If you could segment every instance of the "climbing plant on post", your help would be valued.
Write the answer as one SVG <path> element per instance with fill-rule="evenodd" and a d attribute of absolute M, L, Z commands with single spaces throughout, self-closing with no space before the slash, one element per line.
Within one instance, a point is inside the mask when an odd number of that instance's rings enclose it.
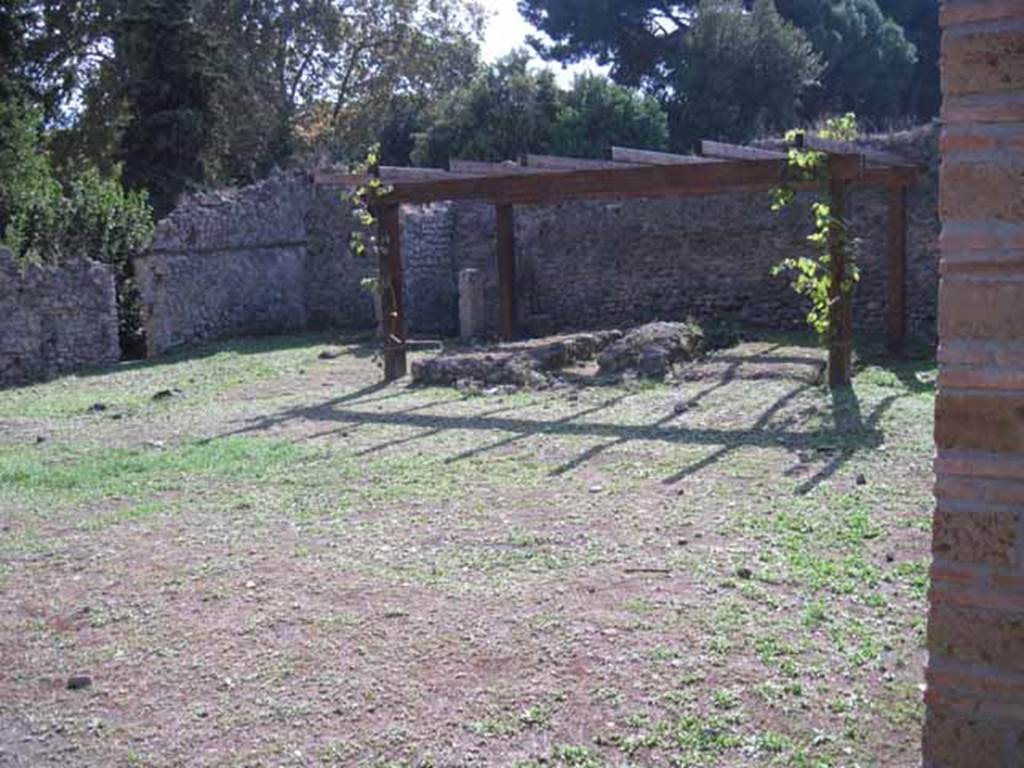
<path fill-rule="evenodd" d="M 828 201 L 816 200 L 811 205 L 815 230 L 807 237 L 817 250 L 817 256 L 787 257 L 773 268 L 773 274 L 789 273 L 793 290 L 812 302 L 806 320 L 829 350 L 828 381 L 830 389 L 850 385 L 852 369 L 852 298 L 859 279 L 859 271 L 853 251 L 855 244 L 848 235 L 846 212 L 850 156 L 805 149 L 803 132 L 791 130 L 785 138 L 795 145 L 788 151 L 790 182 L 773 190 L 772 210 L 778 211 L 793 203 L 796 196 L 794 184 L 812 181 L 828 183 Z M 857 132 L 855 115 L 848 114 L 827 121 L 820 135 L 827 139 L 847 141 L 854 139 Z"/>
<path fill-rule="evenodd" d="M 407 372 L 404 312 L 402 292 L 402 271 L 400 247 L 400 220 L 398 203 L 384 199 L 392 190 L 379 179 L 379 152 L 375 147 L 370 150 L 364 163 L 353 171 L 370 177 L 366 183 L 358 186 L 346 199 L 352 206 L 352 213 L 358 224 L 350 237 L 350 248 L 355 256 L 375 256 L 378 266 L 378 277 L 363 281 L 363 285 L 377 295 L 379 301 L 381 329 L 384 349 L 384 379 L 389 382 L 403 377 Z"/>

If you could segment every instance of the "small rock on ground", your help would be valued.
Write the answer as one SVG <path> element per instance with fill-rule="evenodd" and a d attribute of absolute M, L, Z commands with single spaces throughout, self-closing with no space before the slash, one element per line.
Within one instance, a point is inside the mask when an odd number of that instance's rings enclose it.
<path fill-rule="evenodd" d="M 87 688 L 92 685 L 92 680 L 91 676 L 83 674 L 76 674 L 69 677 L 66 684 L 66 688 L 69 690 L 79 690 Z"/>

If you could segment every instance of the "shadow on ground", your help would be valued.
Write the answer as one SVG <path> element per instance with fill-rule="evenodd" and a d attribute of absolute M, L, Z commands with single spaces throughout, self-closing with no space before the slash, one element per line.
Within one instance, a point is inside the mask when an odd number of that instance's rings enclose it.
<path fill-rule="evenodd" d="M 898 399 L 932 387 L 917 375 L 931 364 L 926 360 L 871 359 L 872 366 L 884 368 L 894 374 L 903 385 L 865 413 L 853 387 L 830 393 L 831 422 L 816 429 L 799 429 L 792 416 L 778 421 L 779 414 L 803 393 L 821 386 L 823 366 L 820 354 L 796 354 L 777 343 L 749 355 L 736 348 L 718 353 L 682 372 L 682 379 L 707 383 L 695 394 L 678 402 L 669 413 L 647 424 L 634 425 L 592 420 L 595 416 L 624 401 L 631 393 L 620 394 L 553 420 L 516 417 L 514 412 L 522 406 L 509 405 L 469 415 L 422 413 L 439 405 L 433 401 L 394 411 L 380 410 L 379 402 L 407 395 L 408 389 L 395 390 L 379 382 L 311 406 L 291 408 L 257 420 L 228 434 L 256 433 L 301 421 L 332 425 L 325 430 L 305 435 L 305 439 L 341 434 L 363 425 L 394 426 L 420 430 L 415 434 L 378 443 L 359 452 L 364 455 L 435 436 L 449 430 L 496 431 L 512 433 L 497 440 L 444 458 L 448 464 L 489 453 L 540 434 L 603 438 L 607 441 L 590 447 L 549 471 L 553 478 L 581 468 L 603 452 L 637 441 L 657 441 L 679 445 L 709 446 L 713 452 L 661 479 L 663 484 L 672 485 L 728 458 L 735 450 L 751 447 L 778 448 L 793 452 L 814 452 L 826 458 L 823 466 L 797 487 L 797 494 L 807 493 L 837 473 L 858 452 L 873 450 L 886 443 L 880 424 L 883 417 Z M 751 426 L 740 429 L 686 426 L 686 413 L 712 394 L 736 381 L 789 380 L 794 385 L 760 412 Z M 586 386 L 587 376 L 566 379 L 579 386 Z M 372 412 L 354 408 L 378 403 L 378 409 Z M 607 382 L 594 380 L 595 385 L 604 386 Z M 464 394 L 460 402 L 474 396 Z"/>

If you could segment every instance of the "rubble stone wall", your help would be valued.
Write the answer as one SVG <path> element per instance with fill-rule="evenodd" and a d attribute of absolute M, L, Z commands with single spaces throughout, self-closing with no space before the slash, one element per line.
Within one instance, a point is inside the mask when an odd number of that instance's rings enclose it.
<path fill-rule="evenodd" d="M 340 190 L 314 186 L 305 174 L 281 174 L 245 189 L 192 196 L 158 225 L 150 248 L 134 262 L 142 300 L 149 355 L 213 339 L 338 327 L 369 328 L 374 324 L 373 298 L 361 284 L 364 278 L 376 276 L 377 266 L 371 258 L 354 258 L 349 245 L 353 222 L 351 211 Z M 406 307 L 410 327 L 418 333 L 451 333 L 458 326 L 456 272 L 452 259 L 452 211 L 447 204 L 403 208 L 401 237 L 406 274 Z"/>
<path fill-rule="evenodd" d="M 18 267 L 10 251 L 0 247 L 0 386 L 16 385 L 47 378 L 84 367 L 113 363 L 120 357 L 114 275 L 109 267 L 85 259 L 69 261 L 58 266 L 30 265 L 23 270 Z"/>
<path fill-rule="evenodd" d="M 573 203 L 550 206 L 517 206 L 515 231 L 520 322 L 526 328 L 576 329 L 636 324 L 656 319 L 680 319 L 690 316 L 703 320 L 730 318 L 745 324 L 782 329 L 803 327 L 806 308 L 783 277 L 771 277 L 772 267 L 785 256 L 812 253 L 805 237 L 812 230 L 809 193 L 799 195 L 796 202 L 780 214 L 770 212 L 767 192 L 697 198 Z M 931 126 L 864 142 L 917 162 L 927 171 L 908 195 L 908 238 L 907 291 L 908 333 L 930 341 L 934 338 L 938 279 L 937 128 Z M 849 210 L 854 235 L 860 239 L 857 257 L 863 271 L 855 302 L 855 321 L 859 332 L 875 336 L 884 332 L 887 283 L 886 253 L 887 199 L 884 189 L 852 189 Z M 493 207 L 474 203 L 456 204 L 454 250 L 459 267 L 480 269 L 488 273 L 489 328 L 497 329 L 496 267 L 494 259 L 495 217 Z"/>
<path fill-rule="evenodd" d="M 782 214 L 772 214 L 767 193 L 682 199 L 515 207 L 518 323 L 531 334 L 637 324 L 655 319 L 733 319 L 741 323 L 772 328 L 802 327 L 806 308 L 781 277 L 771 277 L 771 269 L 782 257 L 809 251 L 806 239 L 812 224 L 806 195 Z M 280 174 L 249 188 L 192 197 L 158 225 L 151 249 L 136 262 L 150 355 L 213 338 L 330 327 L 369 328 L 374 324 L 373 300 L 360 283 L 376 274 L 376 263 L 350 255 L 351 212 L 339 189 L 314 186 L 305 174 Z M 484 278 L 485 330 L 496 332 L 498 305 L 494 206 L 471 202 L 402 207 L 402 238 L 407 323 L 414 336 L 458 334 L 458 273 L 465 269 L 479 269 Z M 871 142 L 919 162 L 930 170 L 909 196 L 908 259 L 909 333 L 931 340 L 934 336 L 937 283 L 937 129 L 928 127 Z M 862 282 L 854 314 L 860 332 L 882 334 L 887 276 L 885 243 L 887 206 L 884 191 L 857 190 L 852 193 L 851 212 L 855 234 L 861 236 Z"/>

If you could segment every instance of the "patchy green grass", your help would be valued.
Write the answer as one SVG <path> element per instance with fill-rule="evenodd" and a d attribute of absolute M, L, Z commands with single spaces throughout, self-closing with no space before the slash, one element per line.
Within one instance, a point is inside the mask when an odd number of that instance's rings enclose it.
<path fill-rule="evenodd" d="M 934 368 L 930 361 L 863 363 L 849 392 L 830 395 L 815 384 L 821 353 L 793 341 L 746 343 L 690 367 L 676 383 L 600 383 L 496 396 L 382 385 L 364 347 L 351 342 L 336 359 L 319 360 L 327 336 L 226 343 L 191 356 L 133 364 L 0 393 L 0 755 L 14 765 L 265 766 L 890 766 L 917 765 L 931 494 L 930 466 Z M 76 671 L 92 675 L 92 687 L 68 692 L 65 678 Z"/>

